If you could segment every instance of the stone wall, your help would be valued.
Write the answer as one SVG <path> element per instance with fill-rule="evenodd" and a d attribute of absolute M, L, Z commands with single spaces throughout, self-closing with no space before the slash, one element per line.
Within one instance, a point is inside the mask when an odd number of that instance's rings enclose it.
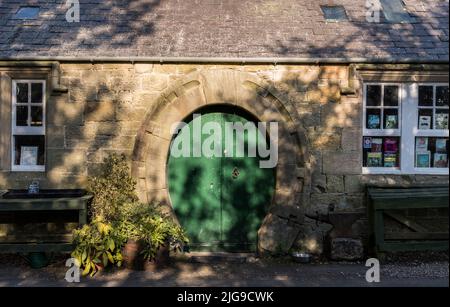
<path fill-rule="evenodd" d="M 191 72 L 213 69 L 227 69 L 247 72 L 267 82 L 283 95 L 283 99 L 294 105 L 301 125 L 306 133 L 309 145 L 311 177 L 311 189 L 310 202 L 304 209 L 309 212 L 326 213 L 330 204 L 334 204 L 336 210 L 364 208 L 364 184 L 371 183 L 402 184 L 439 182 L 448 183 L 448 176 L 370 176 L 361 174 L 362 156 L 361 148 L 362 132 L 362 102 L 359 79 L 354 79 L 356 94 L 342 95 L 342 89 L 349 86 L 349 67 L 345 65 L 327 66 L 311 65 L 215 65 L 160 64 L 111 64 L 61 63 L 61 85 L 68 87 L 68 93 L 54 94 L 48 97 L 47 108 L 47 173 L 12 173 L 8 171 L 8 165 L 1 162 L 9 159 L 0 157 L 0 189 L 15 188 L 25 188 L 32 180 L 39 179 L 43 188 L 71 188 L 84 186 L 87 176 L 95 174 L 103 158 L 113 152 L 126 154 L 131 159 L 137 134 L 147 114 L 154 109 L 163 92 L 178 80 Z M 306 218 L 297 243 L 298 248 L 321 253 L 323 236 L 330 227 Z M 355 232 L 362 235 L 367 233 L 365 220 L 355 224 Z M 9 140 L 7 135 L 2 135 L 0 146 L 7 148 Z M 0 106 L 0 118 L 8 118 L 2 112 L 5 108 Z M 10 121 L 2 121 L 1 126 L 9 125 Z M 9 149 L 0 152 L 8 153 Z"/>

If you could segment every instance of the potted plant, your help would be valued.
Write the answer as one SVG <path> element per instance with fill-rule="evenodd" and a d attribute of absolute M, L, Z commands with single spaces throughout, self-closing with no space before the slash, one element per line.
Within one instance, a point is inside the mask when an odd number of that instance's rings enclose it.
<path fill-rule="evenodd" d="M 128 267 L 133 268 L 143 269 L 142 263 L 149 261 L 155 263 L 158 267 L 167 265 L 169 263 L 170 249 L 181 250 L 182 246 L 188 241 L 183 230 L 180 226 L 173 222 L 171 218 L 161 215 L 156 211 L 155 206 L 135 203 L 124 204 L 121 213 L 120 230 L 127 239 L 127 243 L 124 246 L 124 253 L 126 261 Z"/>
<path fill-rule="evenodd" d="M 155 205 L 142 204 L 138 202 L 138 198 L 135 191 L 136 181 L 131 177 L 125 156 L 120 156 L 113 154 L 106 158 L 100 176 L 88 178 L 88 190 L 94 195 L 91 205 L 90 212 L 93 219 L 91 223 L 74 232 L 73 241 L 76 247 L 72 254 L 79 262 L 83 270 L 84 275 L 88 274 L 93 275 L 98 271 L 110 265 L 121 266 L 123 261 L 129 269 L 144 269 L 146 264 L 150 261 L 160 266 L 168 263 L 171 250 L 181 250 L 183 244 L 187 242 L 183 229 L 173 221 L 171 217 L 158 213 Z"/>

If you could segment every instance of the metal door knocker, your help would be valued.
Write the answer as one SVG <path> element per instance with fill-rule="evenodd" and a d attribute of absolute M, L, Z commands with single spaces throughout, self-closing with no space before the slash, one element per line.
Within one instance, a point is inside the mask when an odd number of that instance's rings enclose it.
<path fill-rule="evenodd" d="M 233 179 L 237 179 L 240 173 L 238 169 L 235 167 L 232 172 L 232 177 Z"/>

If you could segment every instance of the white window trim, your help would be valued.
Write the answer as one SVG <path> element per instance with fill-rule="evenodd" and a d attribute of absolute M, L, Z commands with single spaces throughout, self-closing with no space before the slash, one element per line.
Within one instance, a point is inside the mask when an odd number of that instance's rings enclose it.
<path fill-rule="evenodd" d="M 434 86 L 448 86 L 448 83 L 405 83 L 401 84 L 397 83 L 379 82 L 369 82 L 363 84 L 363 116 L 362 120 L 363 136 L 396 136 L 400 137 L 400 168 L 370 167 L 362 167 L 362 174 L 385 174 L 402 175 L 413 174 L 436 175 L 449 175 L 449 168 L 415 168 L 415 138 L 419 136 L 449 138 L 449 130 L 422 130 L 418 129 L 418 88 L 423 85 Z M 374 130 L 366 128 L 366 91 L 368 85 L 396 85 L 400 87 L 399 106 L 399 122 L 401 125 L 399 129 L 387 130 Z M 382 98 L 385 92 L 382 91 Z"/>
<path fill-rule="evenodd" d="M 41 135 L 46 136 L 46 81 L 39 79 L 15 79 L 12 83 L 12 101 L 11 124 L 11 171 L 18 172 L 45 172 L 45 165 L 32 165 L 28 166 L 22 165 L 15 165 L 15 135 Z M 17 83 L 39 83 L 43 84 L 42 111 L 43 112 L 42 119 L 42 127 L 28 127 L 16 126 L 16 112 L 17 100 L 16 93 Z M 31 98 L 31 86 L 28 86 L 28 94 Z M 30 117 L 32 113 L 28 112 L 28 116 Z M 44 152 L 47 149 L 44 148 Z M 46 158 L 43 159 L 46 161 Z"/>

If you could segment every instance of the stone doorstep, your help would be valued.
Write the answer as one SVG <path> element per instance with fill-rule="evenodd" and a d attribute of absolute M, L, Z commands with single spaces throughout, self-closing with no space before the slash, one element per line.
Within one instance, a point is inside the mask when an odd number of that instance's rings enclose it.
<path fill-rule="evenodd" d="M 214 263 L 241 263 L 252 262 L 257 256 L 253 253 L 238 253 L 216 252 L 190 252 L 183 254 L 179 255 L 175 255 L 173 258 L 187 261 L 193 263 L 201 263 L 205 264 Z"/>

